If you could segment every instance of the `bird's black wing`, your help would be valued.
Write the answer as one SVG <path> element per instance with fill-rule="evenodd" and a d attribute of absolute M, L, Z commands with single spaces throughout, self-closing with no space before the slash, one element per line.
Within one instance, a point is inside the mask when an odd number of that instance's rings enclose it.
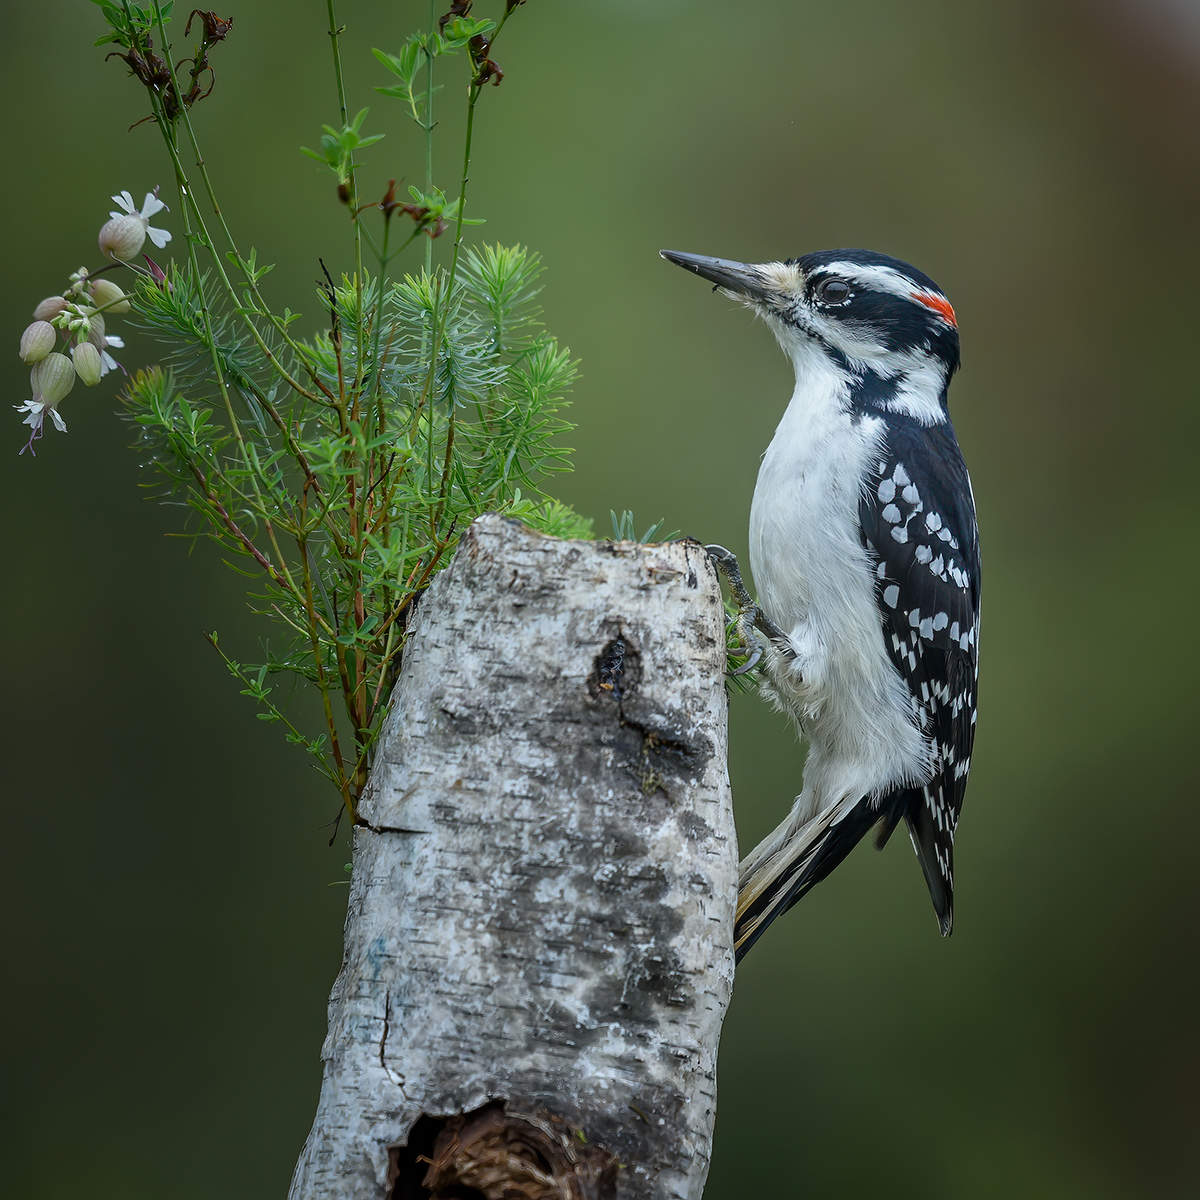
<path fill-rule="evenodd" d="M 931 739 L 936 759 L 932 776 L 922 788 L 903 789 L 880 800 L 885 822 L 881 843 L 904 815 L 944 933 L 950 933 L 953 917 L 953 839 L 964 797 L 975 728 L 979 626 L 980 564 L 975 512 L 968 473 L 950 422 L 929 427 L 894 415 L 859 502 L 862 539 L 876 566 L 876 593 L 886 651 L 909 688 L 919 721 Z"/>

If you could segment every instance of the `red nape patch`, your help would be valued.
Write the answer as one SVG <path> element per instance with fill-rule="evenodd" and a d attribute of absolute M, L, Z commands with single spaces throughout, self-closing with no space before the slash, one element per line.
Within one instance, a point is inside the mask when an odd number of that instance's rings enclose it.
<path fill-rule="evenodd" d="M 949 301 L 940 295 L 926 292 L 913 292 L 910 297 L 936 312 L 952 326 L 957 327 L 955 311 Z"/>

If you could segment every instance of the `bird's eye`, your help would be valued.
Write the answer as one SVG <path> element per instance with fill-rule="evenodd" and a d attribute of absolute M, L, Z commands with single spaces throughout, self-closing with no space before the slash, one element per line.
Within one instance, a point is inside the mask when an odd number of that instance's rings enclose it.
<path fill-rule="evenodd" d="M 836 278 L 828 278 L 821 282 L 817 289 L 817 299 L 824 304 L 839 305 L 847 301 L 850 296 L 850 287 L 844 280 Z"/>

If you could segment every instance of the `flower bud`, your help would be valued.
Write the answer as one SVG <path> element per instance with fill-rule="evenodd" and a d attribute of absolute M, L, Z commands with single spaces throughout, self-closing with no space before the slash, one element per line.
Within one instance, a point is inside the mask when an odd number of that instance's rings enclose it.
<path fill-rule="evenodd" d="M 103 366 L 100 352 L 95 345 L 90 342 L 76 344 L 72 351 L 72 357 L 75 371 L 81 381 L 88 386 L 93 386 L 99 382 L 103 374 Z"/>
<path fill-rule="evenodd" d="M 42 361 L 53 349 L 56 341 L 56 332 L 53 326 L 43 320 L 37 320 L 27 327 L 21 337 L 19 355 L 26 362 L 32 364 Z"/>
<path fill-rule="evenodd" d="M 76 376 L 72 361 L 62 354 L 54 352 L 33 367 L 31 374 L 31 382 L 35 398 L 52 407 L 64 398 L 73 388 Z"/>
<path fill-rule="evenodd" d="M 105 320 L 100 313 L 93 313 L 90 317 L 88 324 L 88 342 L 102 350 L 106 344 Z"/>
<path fill-rule="evenodd" d="M 141 219 L 135 216 L 124 215 L 111 218 L 101 229 L 98 238 L 99 249 L 105 256 L 122 261 L 128 261 L 137 255 L 145 241 L 145 225 Z"/>
<path fill-rule="evenodd" d="M 116 314 L 124 314 L 130 311 L 130 303 L 124 291 L 115 283 L 105 278 L 93 280 L 90 287 L 92 297 L 97 305 L 104 308 L 106 312 Z"/>
<path fill-rule="evenodd" d="M 37 305 L 33 313 L 35 319 L 49 322 L 62 311 L 67 305 L 66 299 L 60 295 L 56 295 L 47 298 Z"/>

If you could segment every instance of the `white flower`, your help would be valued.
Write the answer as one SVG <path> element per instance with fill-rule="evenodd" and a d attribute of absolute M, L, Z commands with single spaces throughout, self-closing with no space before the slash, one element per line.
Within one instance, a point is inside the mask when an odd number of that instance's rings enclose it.
<path fill-rule="evenodd" d="M 16 411 L 26 413 L 22 423 L 30 426 L 31 432 L 28 441 L 18 454 L 23 454 L 27 449 L 35 457 L 34 443 L 42 437 L 45 414 L 49 413 L 57 430 L 64 433 L 68 430 L 66 424 L 54 405 L 47 403 L 39 397 L 35 397 L 20 406 L 14 406 Z"/>
<path fill-rule="evenodd" d="M 45 412 L 49 412 L 58 431 L 67 432 L 67 427 L 65 421 L 58 412 L 56 407 L 47 403 L 42 399 L 36 398 L 25 401 L 22 406 L 14 406 L 16 411 L 28 413 L 22 423 L 30 426 L 34 431 L 34 437 L 40 437 Z"/>
<path fill-rule="evenodd" d="M 109 347 L 123 348 L 125 344 L 122 338 L 116 335 L 108 335 L 105 331 L 105 323 L 102 315 L 97 313 L 92 317 L 89 327 L 88 341 L 97 349 L 101 357 L 101 369 L 100 376 L 102 377 L 119 366 L 117 362 L 107 351 Z"/>
<path fill-rule="evenodd" d="M 103 339 L 103 345 L 96 345 L 100 352 L 101 362 L 101 378 L 111 371 L 118 368 L 119 364 L 107 351 L 107 347 L 123 348 L 125 344 L 121 337 L 114 335 L 106 335 Z"/>
<path fill-rule="evenodd" d="M 140 211 L 136 208 L 131 194 L 126 190 L 111 198 L 123 211 L 110 211 L 110 217 L 116 219 L 126 216 L 131 216 L 141 221 L 146 234 L 154 245 L 161 249 L 172 239 L 170 231 L 153 227 L 149 223 L 149 218 L 161 211 L 168 210 L 167 205 L 158 198 L 155 192 L 147 193 Z"/>
<path fill-rule="evenodd" d="M 33 368 L 30 375 L 33 397 L 20 406 L 14 406 L 17 411 L 26 414 L 22 422 L 30 427 L 31 431 L 28 441 L 19 453 L 29 450 L 35 456 L 34 443 L 43 436 L 45 417 L 48 411 L 57 430 L 65 433 L 68 426 L 57 410 L 57 406 L 72 389 L 75 379 L 75 368 L 71 360 L 62 354 L 53 353 Z"/>

